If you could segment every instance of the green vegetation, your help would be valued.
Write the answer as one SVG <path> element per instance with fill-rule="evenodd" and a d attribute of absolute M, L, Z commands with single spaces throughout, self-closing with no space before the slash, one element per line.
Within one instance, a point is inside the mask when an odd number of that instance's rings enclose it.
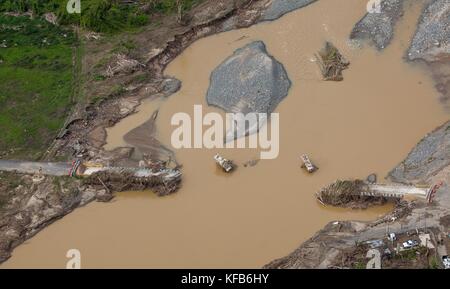
<path fill-rule="evenodd" d="M 434 256 L 430 258 L 429 265 L 429 269 L 438 269 L 440 268 L 438 259 Z"/>
<path fill-rule="evenodd" d="M 396 258 L 399 259 L 407 260 L 411 261 L 415 260 L 421 255 L 426 255 L 427 253 L 427 248 L 423 246 L 422 246 L 402 251 L 396 255 Z"/>
<path fill-rule="evenodd" d="M 150 23 L 154 25 L 162 18 L 158 16 L 186 11 L 203 0 L 140 0 L 132 1 L 108 0 L 81 0 L 81 14 L 68 14 L 66 7 L 69 0 L 0 0 L 0 128 L 2 132 L 0 139 L 0 152 L 11 151 L 13 157 L 39 158 L 60 130 L 74 104 L 84 100 L 83 81 L 93 80 L 99 82 L 106 78 L 98 71 L 88 77 L 82 75 L 82 67 L 83 47 L 74 32 L 72 25 L 105 33 L 103 39 L 114 40 L 117 36 L 112 32 L 131 31 L 138 31 L 134 28 Z M 124 39 L 113 48 L 112 53 L 129 53 L 136 48 L 136 43 L 130 40 Z M 43 14 L 53 11 L 58 17 L 59 25 L 54 25 L 45 21 Z M 112 86 L 109 95 L 118 96 L 124 92 L 123 85 Z M 110 55 L 106 55 L 96 64 L 97 68 L 108 62 Z M 88 101 L 96 103 L 102 100 L 105 96 L 94 96 Z M 17 13 L 10 16 L 5 12 Z"/>
<path fill-rule="evenodd" d="M 356 262 L 355 264 L 354 262 L 353 269 L 366 269 L 366 264 L 363 263 L 365 262 Z"/>
<path fill-rule="evenodd" d="M 1 171 L 0 174 L 0 213 L 1 213 L 4 206 L 8 204 L 8 201 L 12 199 L 12 197 L 14 194 L 14 189 L 21 185 L 24 185 L 24 183 L 21 177 L 21 176 L 11 172 L 7 172 Z"/>
<path fill-rule="evenodd" d="M 72 104 L 71 98 L 74 94 L 73 82 L 75 81 L 74 56 L 74 48 L 77 44 L 76 35 L 70 30 L 55 26 L 40 19 L 30 19 L 26 17 L 13 17 L 0 15 L 0 74 L 0 129 L 2 133 L 0 140 L 0 151 L 4 151 L 14 148 L 16 155 L 36 157 L 36 153 L 40 152 L 46 148 L 63 124 Z"/>
<path fill-rule="evenodd" d="M 117 31 L 145 25 L 149 23 L 153 14 L 169 14 L 177 12 L 180 6 L 182 12 L 190 9 L 194 5 L 202 0 L 138 0 L 127 3 L 117 0 L 81 0 L 81 14 L 69 14 L 65 8 L 69 0 L 3 0 L 0 4 L 0 12 L 25 12 L 30 10 L 39 15 L 48 12 L 52 12 L 56 13 L 62 24 L 75 24 L 87 29 L 102 32 L 113 32 Z"/>

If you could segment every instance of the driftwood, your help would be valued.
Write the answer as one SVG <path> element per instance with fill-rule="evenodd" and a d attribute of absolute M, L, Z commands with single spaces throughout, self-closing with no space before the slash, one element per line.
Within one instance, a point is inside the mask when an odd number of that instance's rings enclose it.
<path fill-rule="evenodd" d="M 85 183 L 91 185 L 105 188 L 109 192 L 132 191 L 136 191 L 151 190 L 160 196 L 167 195 L 176 192 L 179 188 L 181 181 L 181 177 L 172 179 L 168 182 L 163 174 L 146 177 L 136 177 L 133 173 L 127 172 L 112 172 L 102 171 L 94 174 L 85 179 Z"/>
<path fill-rule="evenodd" d="M 350 64 L 334 45 L 327 41 L 324 48 L 316 55 L 324 80 L 331 81 L 342 81 L 343 79 L 342 71 L 348 68 L 349 64 Z"/>
<path fill-rule="evenodd" d="M 387 199 L 383 197 L 367 196 L 361 196 L 360 193 L 366 191 L 368 191 L 368 187 L 367 183 L 361 180 L 337 180 L 337 181 L 323 188 L 317 193 L 316 192 L 317 200 L 323 205 L 330 205 L 335 206 L 342 207 L 365 208 L 372 205 L 376 205 L 386 203 Z"/>

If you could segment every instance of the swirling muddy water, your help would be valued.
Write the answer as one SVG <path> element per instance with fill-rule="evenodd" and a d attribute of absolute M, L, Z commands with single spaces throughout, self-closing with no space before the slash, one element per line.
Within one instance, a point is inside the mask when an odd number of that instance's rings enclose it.
<path fill-rule="evenodd" d="M 276 21 L 264 23 L 249 28 L 223 33 L 199 40 L 190 46 L 167 67 L 166 73 L 183 81 L 181 90 L 162 102 L 143 102 L 138 113 L 127 118 L 108 131 L 108 149 L 124 145 L 122 135 L 149 119 L 155 109 L 160 108 L 157 126 L 160 139 L 169 147 L 171 131 L 170 119 L 175 112 L 186 112 L 192 115 L 194 104 L 202 104 L 206 112 L 219 110 L 206 107 L 205 97 L 211 71 L 238 48 L 256 40 L 263 40 L 270 54 L 284 65 L 293 84 L 288 96 L 276 109 L 280 116 L 280 153 L 277 159 L 260 161 L 255 167 L 243 168 L 242 163 L 258 156 L 258 150 L 229 150 L 185 149 L 176 151 L 177 158 L 183 165 L 183 183 L 179 193 L 160 199 L 149 192 L 121 192 L 112 203 L 94 203 L 79 209 L 47 228 L 15 250 L 12 257 L 2 267 L 65 267 L 67 250 L 74 248 L 81 250 L 82 267 L 189 267 L 259 267 L 273 259 L 288 254 L 329 221 L 349 219 L 370 220 L 390 210 L 389 205 L 362 211 L 356 210 L 325 208 L 315 201 L 314 192 L 338 178 L 364 178 L 373 172 L 382 177 L 408 154 L 410 149 L 427 133 L 448 119 L 449 115 L 441 108 L 430 76 L 418 66 L 405 63 L 402 59 L 415 28 L 421 5 L 417 4 L 407 11 L 396 29 L 396 36 L 391 46 L 380 53 L 369 47 L 357 48 L 347 42 L 352 26 L 365 14 L 366 0 L 320 0 L 314 4 L 289 14 Z M 350 68 L 344 72 L 344 82 L 323 82 L 313 56 L 326 40 L 333 42 L 351 62 Z M 226 175 L 216 168 L 212 156 L 219 151 L 241 165 L 235 173 Z M 299 158 L 300 153 L 308 153 L 321 169 L 311 176 L 300 170 Z"/>

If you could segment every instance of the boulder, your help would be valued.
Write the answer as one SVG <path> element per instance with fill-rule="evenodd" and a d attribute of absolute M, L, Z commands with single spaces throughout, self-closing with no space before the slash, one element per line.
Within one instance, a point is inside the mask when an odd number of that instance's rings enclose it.
<path fill-rule="evenodd" d="M 379 12 L 375 8 L 373 12 L 369 12 L 356 24 L 351 33 L 350 38 L 362 40 L 365 39 L 370 39 L 379 50 L 384 49 L 391 42 L 393 35 L 395 26 L 398 20 L 403 14 L 403 0 L 382 0 Z"/>
<path fill-rule="evenodd" d="M 408 59 L 411 60 L 422 59 L 430 62 L 442 60 L 450 60 L 450 1 L 446 0 L 434 0 L 425 8 L 408 53 Z"/>
<path fill-rule="evenodd" d="M 262 13 L 260 20 L 264 21 L 277 19 L 286 14 L 292 11 L 306 6 L 318 0 L 272 0 L 269 5 L 267 9 Z"/>
<path fill-rule="evenodd" d="M 418 183 L 425 183 L 429 181 L 429 179 L 444 168 L 450 165 L 450 120 L 429 134 L 419 142 L 415 148 L 410 152 L 406 159 L 389 173 L 389 179 L 396 182 L 417 184 Z"/>
<path fill-rule="evenodd" d="M 278 62 L 275 58 L 269 55 L 263 42 L 257 41 L 235 51 L 233 55 L 227 59 L 214 70 L 211 75 L 210 85 L 207 94 L 207 101 L 208 105 L 216 106 L 228 112 L 248 114 L 246 113 L 271 113 L 276 107 L 288 94 L 291 83 L 288 77 L 287 73 L 282 64 Z M 252 133 L 256 131 L 246 131 L 246 134 Z M 260 120 L 259 127 L 263 124 Z"/>

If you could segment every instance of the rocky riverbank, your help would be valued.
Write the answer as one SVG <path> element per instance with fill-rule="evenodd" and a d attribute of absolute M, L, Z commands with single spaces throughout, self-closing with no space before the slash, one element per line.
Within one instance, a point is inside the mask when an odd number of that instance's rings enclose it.
<path fill-rule="evenodd" d="M 75 209 L 88 203 L 94 200 L 103 201 L 109 201 L 112 197 L 109 191 L 103 188 L 90 186 L 86 184 L 81 180 L 67 177 L 62 177 L 37 175 L 19 174 L 11 172 L 0 172 L 0 263 L 9 258 L 13 249 L 36 234 L 42 229 Z"/>
<path fill-rule="evenodd" d="M 289 6 L 282 0 L 262 0 L 258 1 L 246 0 L 208 0 L 197 6 L 185 16 L 183 23 L 179 23 L 175 16 L 163 17 L 158 27 L 152 27 L 128 36 L 125 40 L 117 36 L 118 47 L 110 44 L 116 40 L 103 41 L 101 35 L 89 32 L 81 32 L 86 51 L 82 65 L 82 74 L 87 77 L 83 90 L 89 101 L 79 103 L 43 159 L 47 161 L 66 159 L 70 161 L 75 158 L 107 166 L 137 167 L 139 160 L 133 157 L 136 149 L 141 154 L 151 154 L 155 162 L 172 158 L 173 154 L 161 145 L 154 136 L 153 122 L 157 115 L 151 116 L 146 124 L 129 133 L 126 138 L 132 146 L 136 135 L 145 130 L 152 141 L 151 146 L 141 147 L 137 145 L 108 151 L 103 148 L 106 138 L 106 128 L 113 126 L 122 119 L 134 113 L 143 99 L 154 99 L 168 97 L 177 91 L 181 84 L 178 80 L 165 76 L 163 72 L 168 63 L 197 39 L 223 31 L 249 26 L 268 19 L 262 15 L 266 9 L 271 9 L 273 19 L 303 6 L 305 1 L 290 1 Z M 86 180 L 63 177 L 0 172 L 0 263 L 9 258 L 12 250 L 50 224 L 77 208 L 95 200 L 108 201 L 112 198 L 114 192 L 129 189 L 158 188 L 159 182 L 141 183 L 134 187 L 124 183 L 124 179 L 114 175 L 105 176 L 105 181 L 94 177 Z M 124 50 L 124 41 L 134 44 L 135 48 L 131 52 L 113 53 L 116 49 Z M 180 184 L 176 182 L 174 189 Z"/>
<path fill-rule="evenodd" d="M 386 240 L 386 231 L 393 232 L 399 235 L 405 234 L 417 230 L 424 232 L 432 232 L 433 236 L 445 235 L 450 229 L 449 223 L 445 221 L 450 214 L 450 166 L 442 164 L 443 160 L 449 162 L 448 149 L 447 145 L 436 145 L 429 149 L 423 150 L 424 143 L 448 144 L 450 132 L 450 124 L 446 123 L 442 127 L 425 137 L 412 151 L 409 155 L 390 175 L 394 175 L 396 179 L 413 183 L 419 179 L 429 185 L 439 182 L 444 180 L 444 185 L 439 189 L 432 204 L 427 204 L 425 200 L 402 201 L 397 204 L 395 210 L 381 219 L 372 222 L 342 221 L 331 222 L 288 256 L 275 260 L 266 265 L 265 268 L 341 268 L 349 265 L 356 266 L 356 256 L 366 262 L 365 254 L 371 248 L 365 243 L 374 240 Z M 428 268 L 429 262 L 414 263 L 412 259 L 404 264 L 399 261 L 405 261 L 401 259 L 396 262 L 386 260 L 384 268 L 399 268 L 401 263 L 406 268 Z M 422 171 L 420 167 L 420 160 L 427 160 L 428 164 Z M 414 166 L 417 170 L 410 171 L 404 167 Z M 446 155 L 446 160 L 434 157 Z M 432 172 L 428 172 L 426 168 L 435 168 Z"/>
<path fill-rule="evenodd" d="M 423 63 L 431 71 L 436 83 L 436 88 L 441 94 L 440 98 L 444 105 L 449 109 L 450 89 L 450 47 L 449 42 L 450 36 L 450 32 L 448 28 L 450 24 L 450 3 L 445 0 L 430 0 L 423 3 L 423 10 L 420 17 L 417 29 L 409 47 L 408 51 L 405 51 L 405 58 L 409 61 Z M 395 35 L 395 30 L 396 24 L 403 14 L 405 9 L 409 9 L 411 3 L 404 0 L 384 0 L 381 2 L 380 13 L 367 13 L 355 26 L 350 36 L 351 39 L 362 40 L 369 40 L 377 49 L 382 50 L 388 46 Z"/>
<path fill-rule="evenodd" d="M 88 82 L 85 86 L 87 95 L 102 95 L 99 101 L 85 105 L 80 105 L 68 120 L 66 126 L 50 148 L 46 156 L 46 160 L 82 154 L 84 159 L 89 160 L 114 162 L 123 162 L 126 157 L 116 151 L 108 152 L 103 149 L 106 137 L 106 128 L 112 127 L 122 119 L 134 113 L 143 99 L 154 99 L 167 97 L 177 91 L 180 86 L 179 81 L 165 76 L 163 72 L 168 63 L 172 60 L 197 39 L 228 30 L 247 27 L 263 21 L 276 19 L 289 12 L 315 2 L 302 0 L 289 1 L 281 0 L 263 0 L 257 1 L 243 0 L 225 1 L 227 0 L 207 1 L 196 7 L 186 15 L 187 22 L 180 24 L 173 18 L 169 17 L 161 19 L 162 23 L 159 27 L 146 30 L 126 40 L 135 43 L 136 48 L 131 55 L 126 56 L 129 61 L 134 60 L 142 65 L 133 66 L 133 69 L 119 69 L 112 75 L 91 67 L 96 67 L 96 63 L 105 53 L 97 51 L 107 51 L 112 48 L 95 39 L 88 38 L 86 45 L 88 50 L 96 52 L 91 55 L 87 55 L 84 64 L 84 74 L 104 73 L 106 78 L 103 82 Z M 118 59 L 113 57 L 102 67 L 121 67 Z M 167 156 L 167 150 L 160 145 L 153 148 L 154 155 L 158 155 L 158 149 L 162 156 Z M 120 91 L 109 92 L 111 87 L 121 87 Z M 135 81 L 137 79 L 148 77 L 145 81 Z M 159 144 L 156 139 L 153 144 Z"/>
<path fill-rule="evenodd" d="M 71 159 L 75 157 L 107 165 L 121 165 L 138 166 L 138 159 L 133 158 L 135 150 L 144 150 L 137 145 L 107 152 L 103 147 L 106 137 L 106 129 L 134 112 L 143 99 L 154 99 L 167 97 L 177 91 L 180 85 L 179 81 L 163 75 L 164 69 L 170 61 L 197 39 L 223 31 L 248 26 L 261 21 L 272 20 L 292 10 L 313 3 L 313 1 L 283 1 L 222 1 L 207 1 L 193 10 L 187 17 L 187 22 L 182 24 L 173 19 L 164 19 L 160 27 L 149 29 L 131 36 L 137 48 L 126 58 L 131 59 L 136 58 L 139 65 L 130 70 L 118 70 L 110 75 L 100 75 L 104 80 L 100 82 L 91 80 L 85 85 L 89 96 L 99 95 L 103 96 L 84 104 L 80 104 L 47 154 L 46 160 L 64 157 Z M 3 203 L 7 222 L 1 226 L 0 238 L 5 258 L 9 255 L 10 250 L 52 222 L 76 208 L 96 199 L 105 200 L 110 199 L 109 194 L 100 182 L 94 192 L 77 180 L 62 178 L 44 177 L 38 185 L 34 185 L 32 176 L 10 175 L 11 184 L 1 187 L 0 192 L 6 196 L 4 200 L 15 200 L 8 193 L 17 191 L 17 206 Z M 319 267 L 333 264 L 331 259 L 336 253 L 335 248 L 336 242 L 346 248 L 357 239 L 381 235 L 385 228 L 381 224 L 375 231 L 369 228 L 372 224 L 357 222 L 344 222 L 342 227 L 331 224 L 305 244 L 299 252 L 286 259 L 273 262 L 268 267 Z M 109 66 L 115 66 L 120 59 L 114 57 L 98 67 L 99 56 L 108 45 L 95 39 L 86 40 L 88 48 L 96 52 L 86 57 L 84 65 L 86 75 L 95 75 L 105 70 Z M 437 220 L 449 211 L 441 208 L 446 202 L 444 191 L 449 187 L 443 187 L 437 197 L 438 204 L 433 211 L 432 225 L 440 226 Z M 155 138 L 149 152 L 162 152 L 154 155 L 158 160 L 167 154 Z M 448 176 L 448 166 L 434 171 L 429 177 L 430 180 Z M 15 220 L 23 218 L 19 211 L 30 216 L 36 215 L 37 221 L 28 221 L 17 226 Z M 398 218 L 413 207 L 403 205 L 391 216 Z M 410 215 L 401 219 L 411 227 L 417 224 L 417 217 Z M 37 207 L 27 206 L 30 199 L 34 199 L 36 195 L 43 200 Z M 418 214 L 424 212 L 429 213 L 429 209 L 418 203 L 414 210 Z M 317 242 L 324 233 L 328 235 L 325 249 Z M 146 125 L 140 129 L 149 130 L 152 138 L 153 123 L 151 118 Z M 22 187 L 15 182 L 22 179 L 28 180 Z M 393 30 L 388 28 L 383 35 L 389 35 Z M 279 16 L 267 16 L 266 11 L 276 11 L 270 14 Z M 48 200 L 56 198 L 51 204 L 47 204 Z M 446 154 L 439 151 L 436 155 L 441 156 Z M 444 63 L 441 58 L 438 62 L 441 66 Z M 9 184 L 2 178 L 1 184 Z M 52 186 L 54 181 L 61 185 Z M 311 261 L 305 262 L 309 255 Z M 41 212 L 51 212 L 42 215 Z M 26 220 L 33 220 L 32 216 Z"/>
<path fill-rule="evenodd" d="M 419 185 L 430 185 L 443 182 L 443 186 L 438 191 L 432 205 L 428 205 L 424 200 L 417 200 L 410 202 L 400 202 L 394 211 L 381 219 L 373 222 L 331 222 L 288 256 L 270 262 L 264 268 L 339 268 L 346 267 L 350 264 L 355 268 L 357 258 L 367 261 L 365 255 L 369 248 L 366 244 L 361 247 L 361 242 L 377 239 L 385 240 L 387 230 L 401 234 L 417 229 L 429 232 L 433 235 L 445 234 L 450 228 L 447 220 L 450 213 L 450 123 L 447 122 L 426 136 L 410 153 L 406 159 L 389 173 L 388 177 L 391 181 Z M 443 0 L 433 0 L 426 3 L 416 32 L 406 57 L 410 61 L 417 61 L 424 62 L 431 70 L 437 83 L 436 87 L 442 93 L 442 100 L 446 102 L 449 98 L 450 58 L 448 42 L 450 38 L 449 24 L 450 2 Z M 395 24 L 402 15 L 405 4 L 403 0 L 384 0 L 381 7 L 381 14 L 376 14 L 369 13 L 356 24 L 349 38 L 361 40 L 369 40 L 380 50 L 388 46 L 394 35 Z M 429 263 L 421 259 L 421 262 L 404 262 L 403 256 L 400 261 L 384 260 L 387 268 L 414 268 L 429 268 Z"/>

